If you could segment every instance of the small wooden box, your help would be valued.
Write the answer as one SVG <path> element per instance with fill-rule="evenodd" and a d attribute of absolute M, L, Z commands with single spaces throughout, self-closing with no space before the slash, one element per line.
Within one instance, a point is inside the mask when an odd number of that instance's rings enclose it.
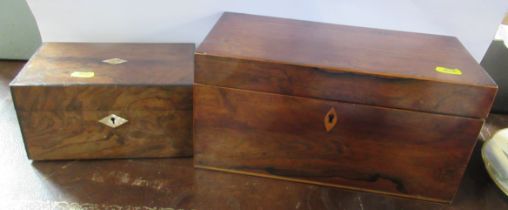
<path fill-rule="evenodd" d="M 155 157 L 192 156 L 192 102 L 193 60 L 194 44 L 124 44 L 94 43 L 45 43 L 35 54 L 11 83 L 11 91 L 28 155 L 32 160 L 75 159 Z"/>
<path fill-rule="evenodd" d="M 196 167 L 273 178 L 443 202 L 450 202 L 458 188 L 481 127 L 490 109 L 498 86 L 476 62 L 456 38 L 452 37 L 355 27 L 231 13 L 225 13 L 195 53 L 194 118 L 194 162 Z"/>

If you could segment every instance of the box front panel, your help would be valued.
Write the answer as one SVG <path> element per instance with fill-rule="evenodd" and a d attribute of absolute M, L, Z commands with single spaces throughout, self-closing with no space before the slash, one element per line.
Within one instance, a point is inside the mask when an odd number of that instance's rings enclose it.
<path fill-rule="evenodd" d="M 482 120 L 393 109 L 265 93 L 195 84 L 194 89 L 194 143 L 195 163 L 196 167 L 311 183 L 360 190 L 376 192 L 435 201 L 446 202 L 452 199 L 457 189 L 475 143 L 477 135 L 482 125 Z"/>
<path fill-rule="evenodd" d="M 30 158 L 36 160 L 69 159 L 122 158 L 149 157 L 175 157 L 192 155 L 192 87 L 145 87 L 71 86 L 69 87 L 13 87 L 12 91 L 27 151 Z"/>
<path fill-rule="evenodd" d="M 25 141 L 31 159 L 38 160 L 67 159 L 125 158 L 146 157 L 164 157 L 187 156 L 192 155 L 192 141 L 191 137 L 192 117 L 192 111 L 134 111 L 130 112 L 116 111 L 88 111 L 84 112 L 20 112 L 21 124 L 23 128 Z M 97 121 L 112 113 L 128 120 L 125 124 L 115 128 L 110 127 Z"/>

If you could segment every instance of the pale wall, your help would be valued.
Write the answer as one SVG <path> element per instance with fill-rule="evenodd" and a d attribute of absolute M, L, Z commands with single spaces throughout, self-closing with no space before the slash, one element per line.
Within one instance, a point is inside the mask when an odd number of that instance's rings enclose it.
<path fill-rule="evenodd" d="M 450 35 L 457 36 L 477 60 L 481 59 L 494 36 L 496 29 L 508 7 L 506 0 L 363 0 L 249 0 L 191 0 L 181 1 L 159 0 L 27 0 L 37 20 L 44 41 L 89 42 L 191 42 L 200 43 L 223 11 L 232 11 L 256 14 L 325 22 L 369 27 Z"/>

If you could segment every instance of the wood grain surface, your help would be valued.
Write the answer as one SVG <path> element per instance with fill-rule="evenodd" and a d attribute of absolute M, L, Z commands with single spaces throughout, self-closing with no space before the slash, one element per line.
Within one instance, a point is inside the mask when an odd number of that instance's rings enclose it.
<path fill-rule="evenodd" d="M 7 85 L 25 62 L 13 61 L 0 61 L 0 146 L 2 150 L 0 157 L 0 208 L 16 210 L 36 209 L 109 209 L 130 210 L 134 209 L 175 210 L 209 209 L 213 210 L 246 209 L 285 209 L 308 210 L 314 209 L 327 210 L 341 209 L 346 210 L 467 210 L 490 209 L 508 209 L 508 198 L 499 190 L 489 178 L 482 163 L 479 150 L 481 143 L 476 147 L 458 193 L 452 204 L 446 205 L 396 197 L 292 182 L 204 170 L 194 169 L 192 165 L 192 159 L 185 158 L 177 159 L 142 159 L 63 161 L 31 161 L 26 158 L 20 131 L 9 90 Z M 491 114 L 482 132 L 494 133 L 496 129 L 508 126 L 508 116 Z"/>
<path fill-rule="evenodd" d="M 25 66 L 10 85 L 28 156 L 35 160 L 151 157 L 187 157 L 192 155 L 192 110 L 193 44 L 128 44 L 66 43 L 45 43 Z M 115 128 L 108 127 L 98 121 L 112 114 L 126 119 L 127 123 Z M 80 78 L 70 76 L 74 71 L 85 72 L 95 72 L 92 78 Z M 119 64 L 110 64 L 102 61 L 110 58 L 123 59 L 127 61 Z"/>
<path fill-rule="evenodd" d="M 120 111 L 95 111 L 73 112 L 58 111 L 52 112 L 19 112 L 21 126 L 25 130 L 24 135 L 29 157 L 35 160 L 68 159 L 114 158 L 157 157 L 190 157 L 192 153 L 192 139 L 191 135 L 192 119 L 192 111 L 132 111 L 128 112 Z M 116 128 L 111 128 L 96 121 L 112 113 L 130 120 L 126 124 Z"/>
<path fill-rule="evenodd" d="M 188 44 L 130 43 L 44 43 L 30 60 L 13 82 L 16 85 L 37 85 L 41 86 L 52 85 L 93 84 L 126 85 L 188 85 L 193 83 L 193 60 L 194 44 L 186 43 Z M 94 78 L 84 78 L 70 77 L 70 74 L 76 71 L 83 72 L 95 72 Z M 113 65 L 102 61 L 115 58 L 123 59 L 127 62 Z"/>
<path fill-rule="evenodd" d="M 337 186 L 358 190 L 373 191 L 407 197 L 446 202 L 451 201 L 458 187 L 483 122 L 482 120 L 392 109 L 264 93 L 194 84 L 194 156 L 196 167 L 265 176 L 330 186 Z M 322 121 L 332 107 L 336 110 L 337 125 L 329 133 Z"/>
<path fill-rule="evenodd" d="M 183 86 L 179 87 L 157 86 L 106 86 L 70 86 L 66 87 L 50 86 L 16 86 L 12 87 L 12 92 L 29 157 L 35 160 L 64 159 L 115 158 L 138 157 L 167 157 L 192 156 L 192 88 Z M 128 120 L 126 124 L 116 128 L 112 128 L 97 122 L 110 114 L 114 114 Z"/>
<path fill-rule="evenodd" d="M 497 89 L 493 87 L 485 87 L 410 78 L 400 78 L 389 76 L 372 75 L 342 71 L 332 71 L 321 68 L 311 68 L 294 65 L 282 64 L 212 56 L 203 54 L 196 54 L 196 83 L 258 91 L 313 98 L 334 100 L 392 108 L 397 108 L 423 112 L 436 113 L 477 118 L 485 118 L 488 114 Z M 366 58 L 365 62 L 370 62 L 370 58 Z"/>
<path fill-rule="evenodd" d="M 453 37 L 375 29 L 242 14 L 225 12 L 196 51 L 196 83 L 300 96 L 336 100 L 348 102 L 436 113 L 483 118 L 487 116 L 498 86 L 472 57 L 457 39 Z M 439 66 L 461 69 L 462 75 L 443 74 L 434 69 Z"/>
<path fill-rule="evenodd" d="M 22 111 L 107 111 L 112 110 L 135 111 L 156 111 L 167 110 L 192 111 L 192 86 L 129 86 L 87 85 L 65 86 L 23 86 L 11 85 L 12 92 L 17 110 Z"/>

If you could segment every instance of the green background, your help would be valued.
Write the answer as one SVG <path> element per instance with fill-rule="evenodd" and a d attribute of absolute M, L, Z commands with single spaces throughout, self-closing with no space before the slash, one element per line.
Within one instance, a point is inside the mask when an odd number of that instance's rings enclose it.
<path fill-rule="evenodd" d="M 28 59 L 41 44 L 41 38 L 34 18 L 27 4 L 24 0 L 0 0 L 0 59 L 19 59 L 23 60 Z"/>

